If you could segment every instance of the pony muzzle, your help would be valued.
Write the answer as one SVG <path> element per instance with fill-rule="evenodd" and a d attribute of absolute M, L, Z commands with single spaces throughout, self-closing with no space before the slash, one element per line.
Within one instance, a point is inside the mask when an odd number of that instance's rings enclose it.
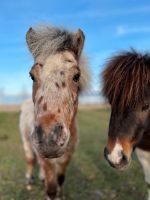
<path fill-rule="evenodd" d="M 65 153 L 70 137 L 70 131 L 66 129 L 64 125 L 59 123 L 58 123 L 53 126 L 53 127 L 49 132 L 47 135 L 41 125 L 35 127 L 34 132 L 32 135 L 32 140 L 35 150 L 39 153 L 41 157 L 48 158 L 56 158 L 61 156 Z"/>
<path fill-rule="evenodd" d="M 126 154 L 125 156 L 125 154 L 122 150 L 114 152 L 113 151 L 111 152 L 108 151 L 107 147 L 105 147 L 104 152 L 104 156 L 110 165 L 111 166 L 114 168 L 122 170 L 126 169 L 130 164 L 130 160 Z"/>

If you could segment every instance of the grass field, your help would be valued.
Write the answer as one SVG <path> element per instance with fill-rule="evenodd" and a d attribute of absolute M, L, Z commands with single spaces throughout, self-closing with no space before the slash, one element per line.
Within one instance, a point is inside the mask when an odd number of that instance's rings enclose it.
<path fill-rule="evenodd" d="M 146 199 L 146 192 L 147 192 L 141 167 L 135 155 L 131 167 L 127 171 L 123 172 L 117 171 L 108 166 L 103 156 L 103 150 L 106 140 L 109 115 L 109 109 L 102 109 L 94 110 L 80 110 L 78 114 L 78 118 L 80 134 L 80 142 L 73 157 L 72 161 L 69 167 L 64 188 L 65 194 L 67 200 L 142 200 Z M 1 111 L 0 116 L 0 200 L 44 200 L 44 193 L 42 185 L 37 179 L 32 191 L 28 192 L 25 188 L 25 180 L 24 176 L 25 172 L 25 163 L 20 136 L 18 128 L 18 122 L 19 112 L 8 112 L 2 113 Z"/>

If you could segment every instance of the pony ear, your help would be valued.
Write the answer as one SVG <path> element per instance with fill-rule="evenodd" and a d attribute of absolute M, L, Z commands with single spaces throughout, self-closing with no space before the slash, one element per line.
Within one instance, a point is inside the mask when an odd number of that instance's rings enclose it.
<path fill-rule="evenodd" d="M 78 57 L 80 56 L 84 45 L 85 36 L 82 30 L 80 29 L 78 29 L 77 34 L 76 32 L 74 38 L 75 36 L 75 44 L 77 49 L 76 50 L 77 52 L 76 53 Z"/>
<path fill-rule="evenodd" d="M 32 52 L 34 42 L 35 42 L 36 35 L 36 31 L 31 27 L 30 27 L 26 34 L 26 40 L 28 48 L 33 55 L 33 50 Z"/>

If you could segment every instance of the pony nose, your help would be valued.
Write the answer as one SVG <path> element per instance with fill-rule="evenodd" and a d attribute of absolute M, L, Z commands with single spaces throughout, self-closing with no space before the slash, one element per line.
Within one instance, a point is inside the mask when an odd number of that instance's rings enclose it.
<path fill-rule="evenodd" d="M 56 123 L 50 130 L 49 128 L 49 132 L 40 125 L 36 126 L 35 127 L 34 133 L 32 135 L 33 146 L 40 155 L 45 158 L 54 158 L 62 156 L 66 150 L 66 148 L 68 144 L 70 136 L 70 133 L 64 124 L 58 123 Z"/>
<path fill-rule="evenodd" d="M 53 128 L 52 128 L 48 134 L 45 134 L 44 130 L 40 125 L 35 128 L 35 132 L 37 137 L 36 137 L 38 141 L 38 143 L 47 145 L 52 146 L 59 146 L 61 147 L 66 143 L 67 139 L 67 132 L 64 127 L 63 124 L 59 123 L 55 124 Z"/>
<path fill-rule="evenodd" d="M 115 156 L 110 153 L 107 148 L 106 146 L 104 149 L 104 156 L 111 166 L 117 168 L 121 168 L 127 165 L 128 164 L 128 160 L 127 156 L 122 152 L 124 151 L 118 151 L 116 155 Z"/>

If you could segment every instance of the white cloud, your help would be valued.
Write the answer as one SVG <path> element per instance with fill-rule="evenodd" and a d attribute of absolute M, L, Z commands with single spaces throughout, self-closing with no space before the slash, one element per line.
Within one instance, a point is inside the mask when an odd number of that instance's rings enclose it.
<path fill-rule="evenodd" d="M 137 7 L 129 8 L 125 8 L 111 9 L 102 9 L 102 7 L 98 7 L 100 6 L 98 4 L 97 9 L 87 9 L 79 10 L 79 11 L 72 14 L 70 16 L 69 13 L 57 13 L 52 15 L 51 18 L 51 22 L 52 20 L 53 19 L 58 20 L 63 19 L 70 18 L 76 19 L 85 18 L 100 18 L 105 17 L 120 16 L 124 16 L 132 14 L 148 13 L 150 12 L 150 7 L 149 5 L 145 5 Z M 45 14 L 40 14 L 39 19 L 37 14 L 36 20 L 37 22 L 42 19 L 42 20 L 47 21 L 48 18 L 49 20 L 49 15 Z"/>
<path fill-rule="evenodd" d="M 150 26 L 137 27 L 121 26 L 123 25 L 119 26 L 118 26 L 116 30 L 116 34 L 119 36 L 120 36 L 136 33 L 149 33 L 150 31 Z"/>
<path fill-rule="evenodd" d="M 142 7 L 133 8 L 127 9 L 119 9 L 107 11 L 99 11 L 101 10 L 94 11 L 96 10 L 92 11 L 88 11 L 84 13 L 83 11 L 83 15 L 91 17 L 95 17 L 110 16 L 125 15 L 134 14 L 141 13 L 150 12 L 150 6 L 144 6 Z"/>
<path fill-rule="evenodd" d="M 136 14 L 150 12 L 150 6 L 143 6 L 141 7 L 142 6 L 138 7 L 126 9 L 123 8 L 121 9 L 107 10 L 109 11 L 97 9 L 98 10 L 88 10 L 76 13 L 77 14 L 75 14 L 71 16 L 77 18 L 84 17 L 89 17 L 94 18 L 103 17 L 120 16 L 125 15 Z M 67 15 L 63 14 L 65 15 L 60 15 L 60 17 L 67 17 Z M 58 15 L 57 16 L 58 18 Z"/>

